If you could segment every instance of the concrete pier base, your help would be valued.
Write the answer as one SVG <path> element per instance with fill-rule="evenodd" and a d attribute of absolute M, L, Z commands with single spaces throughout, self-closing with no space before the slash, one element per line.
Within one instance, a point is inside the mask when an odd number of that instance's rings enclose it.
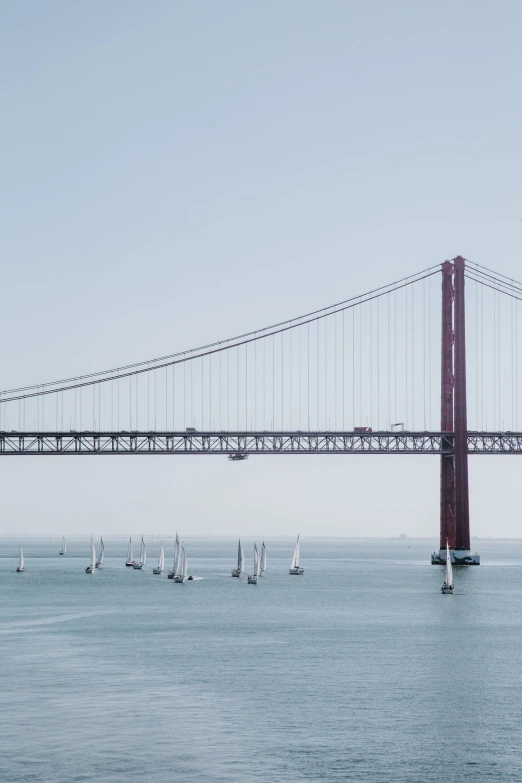
<path fill-rule="evenodd" d="M 472 553 L 470 550 L 451 550 L 450 553 L 452 564 L 457 566 L 480 565 L 480 555 L 476 553 Z M 446 549 L 440 549 L 439 552 L 432 553 L 431 558 L 431 565 L 446 565 Z"/>

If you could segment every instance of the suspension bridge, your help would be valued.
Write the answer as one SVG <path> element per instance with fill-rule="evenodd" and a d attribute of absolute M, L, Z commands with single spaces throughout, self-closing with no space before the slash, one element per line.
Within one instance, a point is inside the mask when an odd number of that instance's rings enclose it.
<path fill-rule="evenodd" d="M 220 455 L 239 462 L 252 455 L 429 454 L 440 457 L 440 552 L 431 557 L 434 563 L 444 562 L 447 540 L 456 564 L 477 564 L 481 561 L 470 551 L 468 455 L 522 454 L 518 399 L 518 303 L 522 298 L 522 283 L 459 257 L 329 306 L 228 339 L 125 366 L 0 392 L 0 456 Z"/>

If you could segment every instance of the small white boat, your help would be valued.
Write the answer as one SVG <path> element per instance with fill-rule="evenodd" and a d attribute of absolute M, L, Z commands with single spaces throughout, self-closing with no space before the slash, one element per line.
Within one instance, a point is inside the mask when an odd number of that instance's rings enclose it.
<path fill-rule="evenodd" d="M 260 563 L 259 574 L 261 577 L 266 570 L 267 563 L 266 550 L 265 544 L 263 541 L 260 557 Z"/>
<path fill-rule="evenodd" d="M 164 568 L 164 551 L 163 544 L 161 543 L 159 559 L 157 567 L 153 569 L 153 574 L 157 575 L 161 575 L 162 572 Z"/>
<path fill-rule="evenodd" d="M 91 562 L 89 566 L 85 568 L 85 572 L 89 574 L 90 574 L 94 573 L 96 565 L 96 554 L 94 544 L 92 538 L 91 540 Z"/>
<path fill-rule="evenodd" d="M 185 547 L 181 546 L 181 552 L 180 559 L 179 572 L 175 575 L 174 580 L 178 583 L 185 583 L 188 579 L 188 564 L 184 548 Z"/>
<path fill-rule="evenodd" d="M 125 565 L 129 567 L 133 567 L 135 564 L 135 562 L 133 558 L 133 551 L 132 538 L 129 538 L 129 541 L 127 557 L 125 564 Z"/>
<path fill-rule="evenodd" d="M 448 543 L 447 542 L 446 551 L 446 573 L 445 580 L 441 588 L 442 594 L 454 594 L 454 588 L 452 566 Z"/>
<path fill-rule="evenodd" d="M 97 560 L 95 566 L 97 569 L 101 569 L 103 567 L 104 555 L 104 546 L 103 539 L 101 536 L 100 541 L 100 548 Z"/>
<path fill-rule="evenodd" d="M 140 555 L 140 559 L 138 563 L 134 563 L 133 568 L 136 570 L 142 570 L 146 562 L 146 549 L 144 540 L 142 534 L 141 542 Z"/>
<path fill-rule="evenodd" d="M 247 584 L 257 584 L 258 582 L 260 565 L 258 549 L 256 544 L 254 544 L 254 563 L 253 574 L 248 576 Z"/>
<path fill-rule="evenodd" d="M 20 553 L 19 564 L 16 569 L 16 572 L 19 573 L 24 572 L 24 558 L 22 546 L 20 546 Z"/>
<path fill-rule="evenodd" d="M 62 556 L 64 556 L 65 555 L 67 550 L 66 546 L 66 542 L 64 536 L 62 539 L 62 546 L 60 552 L 59 550 L 59 555 Z"/>
<path fill-rule="evenodd" d="M 231 571 L 231 577 L 240 577 L 244 571 L 244 555 L 242 547 L 240 540 L 239 541 L 238 546 L 237 567 Z"/>
<path fill-rule="evenodd" d="M 289 572 L 290 575 L 300 575 L 304 574 L 304 569 L 300 565 L 300 540 L 298 535 L 291 565 Z"/>
<path fill-rule="evenodd" d="M 179 570 L 180 564 L 180 545 L 178 533 L 176 532 L 175 546 L 174 551 L 173 566 L 173 570 L 168 573 L 168 579 L 174 579 Z"/>

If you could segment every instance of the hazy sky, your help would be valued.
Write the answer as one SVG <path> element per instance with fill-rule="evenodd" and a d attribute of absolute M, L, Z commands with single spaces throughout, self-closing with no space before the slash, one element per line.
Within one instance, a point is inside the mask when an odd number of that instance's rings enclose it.
<path fill-rule="evenodd" d="M 85 2 L 0 2 L 1 177 L 1 388 L 82 373 L 183 349 L 299 314 L 460 254 L 512 276 L 521 278 L 522 208 L 520 2 L 283 2 L 89 0 Z M 184 533 L 398 534 L 438 535 L 438 458 L 402 457 L 256 458 L 237 465 L 220 458 L 96 459 L 2 459 L 0 476 L 2 499 L 0 532 L 117 533 L 179 529 Z M 470 461 L 472 534 L 521 535 L 519 477 L 522 458 L 475 458 Z"/>

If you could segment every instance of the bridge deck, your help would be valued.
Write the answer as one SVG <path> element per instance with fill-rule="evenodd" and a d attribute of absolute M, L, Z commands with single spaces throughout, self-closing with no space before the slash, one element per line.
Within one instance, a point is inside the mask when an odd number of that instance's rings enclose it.
<path fill-rule="evenodd" d="M 121 455 L 125 454 L 160 455 L 241 455 L 310 454 L 451 454 L 453 450 L 453 433 L 429 432 L 380 432 L 362 433 L 356 432 L 175 432 L 94 432 L 90 431 L 48 432 L 12 432 L 0 432 L 0 455 Z M 468 432 L 468 454 L 522 454 L 522 433 L 506 432 Z"/>

